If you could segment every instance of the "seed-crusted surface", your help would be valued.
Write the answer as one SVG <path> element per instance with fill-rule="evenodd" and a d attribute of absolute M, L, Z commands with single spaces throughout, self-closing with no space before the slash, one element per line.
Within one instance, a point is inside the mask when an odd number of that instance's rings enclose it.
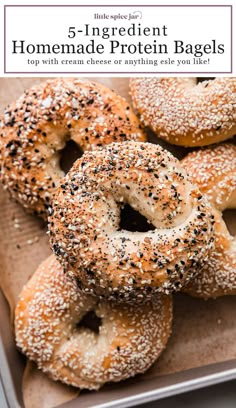
<path fill-rule="evenodd" d="M 205 200 L 199 190 L 192 185 L 177 159 L 159 146 L 148 143 L 126 142 L 108 145 L 103 149 L 85 153 L 75 164 L 63 180 L 55 194 L 49 218 L 49 229 L 51 246 L 58 259 L 67 271 L 72 271 L 77 277 L 78 284 L 84 292 L 119 301 L 142 302 L 149 299 L 157 292 L 168 293 L 181 287 L 201 266 L 206 260 L 213 244 L 214 218 Z M 148 219 L 156 229 L 145 232 L 132 232 L 120 229 L 120 208 L 126 202 Z"/>
<path fill-rule="evenodd" d="M 64 274 L 63 270 L 53 254 L 43 262 L 30 280 L 22 290 L 16 309 L 15 326 L 17 346 L 45 372 L 52 378 L 81 388 L 98 389 L 106 382 L 119 381 L 143 372 L 148 369 L 164 349 L 171 331 L 172 315 L 172 300 L 170 296 L 159 294 L 153 302 L 140 306 L 119 305 L 102 301 L 88 295 L 83 294 L 78 288 L 75 280 Z M 86 313 L 93 310 L 101 321 L 98 335 L 88 328 L 77 326 Z"/>
<path fill-rule="evenodd" d="M 76 79 L 64 78 L 57 78 L 33 87 L 25 92 L 18 100 L 7 108 L 0 121 L 0 146 L 1 180 L 14 198 L 18 200 L 28 211 L 33 211 L 45 218 L 52 194 L 64 174 L 60 167 L 60 151 L 70 139 L 77 143 L 83 151 L 116 141 L 130 140 L 145 140 L 140 124 L 128 103 L 122 98 L 109 89 L 100 84 Z"/>
<path fill-rule="evenodd" d="M 228 139 L 236 134 L 236 78 L 216 78 L 212 81 L 205 81 L 197 84 L 197 78 L 131 78 L 131 94 L 134 105 L 140 113 L 142 122 L 147 126 L 150 126 L 160 137 L 173 144 L 187 146 L 202 146 L 211 144 Z"/>
<path fill-rule="evenodd" d="M 214 214 L 216 222 L 215 227 L 215 242 L 214 249 L 200 274 L 197 274 L 184 290 L 193 296 L 207 298 L 236 294 L 236 238 L 231 236 L 223 219 L 221 211 L 227 208 L 236 208 L 236 145 L 225 144 L 197 151 L 189 154 L 182 160 L 182 164 L 192 177 L 194 182 L 207 197 L 214 209 Z"/>
<path fill-rule="evenodd" d="M 217 209 L 221 211 L 227 208 L 235 208 L 236 204 L 236 146 L 232 144 L 221 144 L 189 153 L 181 162 L 193 179 L 194 183 L 200 188 L 201 192 L 205 194 L 212 205 Z"/>

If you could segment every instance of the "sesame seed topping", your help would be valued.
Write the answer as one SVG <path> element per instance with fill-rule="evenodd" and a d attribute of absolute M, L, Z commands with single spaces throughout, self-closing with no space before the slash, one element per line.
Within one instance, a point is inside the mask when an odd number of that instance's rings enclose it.
<path fill-rule="evenodd" d="M 197 78 L 162 78 L 153 77 L 149 78 L 132 78 L 130 82 L 132 99 L 134 104 L 141 116 L 141 120 L 146 126 L 150 126 L 155 133 L 160 137 L 173 144 L 185 146 L 203 146 L 225 140 L 232 137 L 236 134 L 236 78 L 229 77 L 216 78 L 212 81 L 197 83 Z"/>
<path fill-rule="evenodd" d="M 51 378 L 80 388 L 97 389 L 107 382 L 123 380 L 145 371 L 153 364 L 165 347 L 171 331 L 172 317 L 172 300 L 170 296 L 158 295 L 153 302 L 145 304 L 142 309 L 137 305 L 121 305 L 102 301 L 81 292 L 75 277 L 64 274 L 63 270 L 53 254 L 41 264 L 31 279 L 24 287 L 19 297 L 15 315 L 15 326 L 17 347 L 30 359 L 36 362 L 39 368 L 49 374 Z M 86 326 L 85 319 L 90 312 L 96 315 L 100 326 L 95 330 Z"/>
<path fill-rule="evenodd" d="M 236 294 L 236 238 L 231 236 L 225 223 L 222 216 L 222 211 L 228 208 L 236 208 L 236 146 L 229 144 L 222 144 L 190 153 L 182 160 L 182 164 L 189 173 L 193 180 L 212 205 L 215 222 L 215 241 L 213 249 L 209 256 L 207 261 L 202 269 L 187 286 L 183 291 L 197 297 L 209 298 L 232 294 Z"/>

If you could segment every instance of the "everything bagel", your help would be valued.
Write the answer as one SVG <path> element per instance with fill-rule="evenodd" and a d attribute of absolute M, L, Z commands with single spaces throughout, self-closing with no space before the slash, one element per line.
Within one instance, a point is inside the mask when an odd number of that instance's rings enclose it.
<path fill-rule="evenodd" d="M 117 382 L 146 371 L 154 362 L 164 349 L 171 331 L 172 317 L 172 300 L 170 296 L 158 295 L 154 302 L 141 306 L 131 306 L 108 303 L 82 293 L 78 288 L 75 280 L 64 274 L 62 268 L 54 256 L 50 256 L 39 267 L 31 279 L 25 286 L 20 294 L 15 314 L 15 329 L 17 346 L 29 358 L 37 363 L 38 367 L 54 379 L 81 388 L 98 389 L 106 382 Z M 99 328 L 95 331 L 88 327 L 83 322 L 84 317 L 91 312 L 95 313 L 100 322 Z"/>
<path fill-rule="evenodd" d="M 213 243 L 214 219 L 206 202 L 197 188 L 192 185 L 177 159 L 159 146 L 148 143 L 126 142 L 109 145 L 93 152 L 87 152 L 76 162 L 55 193 L 49 218 L 49 229 L 51 246 L 58 259 L 65 269 L 73 272 L 77 277 L 78 284 L 85 292 L 118 301 L 144 301 L 152 297 L 153 293 L 160 292 L 168 293 L 181 287 L 198 269 L 208 255 Z M 120 228 L 120 209 L 126 202 L 153 223 L 154 229 L 146 232 L 131 232 Z"/>
<path fill-rule="evenodd" d="M 60 152 L 65 146 L 68 140 L 73 140 L 84 151 L 112 142 L 128 140 L 141 140 L 145 139 L 138 120 L 127 102 L 112 91 L 100 84 L 77 79 L 63 78 L 55 78 L 36 86 L 28 90 L 14 103 L 7 108 L 0 122 L 0 152 L 1 180 L 12 196 L 24 206 L 26 210 L 36 213 L 46 219 L 47 215 L 47 209 L 51 201 L 52 192 L 65 174 L 60 167 Z"/>

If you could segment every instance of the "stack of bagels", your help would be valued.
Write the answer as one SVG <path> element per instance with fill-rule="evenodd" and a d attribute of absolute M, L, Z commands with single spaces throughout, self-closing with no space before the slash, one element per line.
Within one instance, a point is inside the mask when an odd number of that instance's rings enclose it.
<path fill-rule="evenodd" d="M 80 388 L 98 389 L 107 382 L 117 382 L 144 372 L 154 363 L 166 346 L 172 328 L 172 293 L 182 291 L 196 297 L 209 298 L 236 293 L 236 239 L 230 235 L 222 215 L 225 208 L 236 208 L 236 146 L 232 143 L 214 144 L 232 137 L 236 132 L 236 79 L 230 77 L 197 83 L 197 78 L 132 78 L 130 87 L 133 104 L 139 115 L 140 121 L 126 100 L 100 84 L 79 79 L 63 78 L 53 79 L 29 89 L 15 102 L 7 107 L 0 124 L 0 151 L 1 181 L 12 197 L 24 206 L 25 210 L 47 219 L 52 255 L 43 261 L 21 292 L 15 313 L 15 331 L 17 347 L 42 370 L 52 378 Z M 209 146 L 189 152 L 181 162 L 157 144 L 148 143 L 143 125 L 151 128 L 159 137 L 170 143 L 187 147 Z M 60 166 L 61 152 L 70 139 L 84 152 L 66 175 Z M 131 226 L 127 216 L 125 226 L 121 216 L 129 206 L 143 218 L 145 226 Z"/>

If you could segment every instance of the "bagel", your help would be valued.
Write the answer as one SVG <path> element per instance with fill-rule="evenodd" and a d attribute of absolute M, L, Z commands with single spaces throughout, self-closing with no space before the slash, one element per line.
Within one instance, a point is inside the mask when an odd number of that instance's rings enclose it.
<path fill-rule="evenodd" d="M 184 170 L 173 156 L 155 144 L 131 142 L 115 143 L 95 151 L 86 153 L 76 162 L 55 193 L 52 207 L 49 211 L 49 230 L 51 246 L 59 261 L 65 269 L 74 273 L 77 277 L 78 284 L 85 292 L 112 300 L 130 302 L 144 301 L 150 299 L 155 292 L 168 293 L 181 287 L 203 263 L 213 245 L 214 219 L 201 193 L 190 182 Z M 120 209 L 126 203 L 137 210 L 153 224 L 154 229 L 146 232 L 131 232 L 120 228 Z"/>
<path fill-rule="evenodd" d="M 116 382 L 146 371 L 155 361 L 165 347 L 171 331 L 172 317 L 172 300 L 170 296 L 160 295 L 151 303 L 140 306 L 119 305 L 102 301 L 81 292 L 78 288 L 75 280 L 64 274 L 62 268 L 54 256 L 52 255 L 41 264 L 31 279 L 25 286 L 20 295 L 15 314 L 15 329 L 17 346 L 30 359 L 36 362 L 39 368 L 55 380 L 59 380 L 69 385 L 89 389 L 98 389 L 107 382 Z M 95 312 L 100 321 L 99 331 L 95 332 L 83 325 L 83 319 L 86 314 L 91 311 Z"/>
<path fill-rule="evenodd" d="M 236 134 L 236 78 L 230 77 L 216 78 L 212 81 L 205 81 L 197 84 L 197 78 L 154 78 L 131 78 L 131 94 L 134 104 L 141 116 L 141 121 L 147 126 L 151 127 L 154 132 L 161 138 L 172 144 L 184 146 L 203 146 L 219 142 L 230 138 Z"/>
<path fill-rule="evenodd" d="M 35 86 L 28 90 L 15 102 L 7 108 L 1 120 L 0 127 L 0 153 L 1 179 L 6 189 L 10 191 L 11 196 L 23 205 L 29 212 L 33 212 L 46 219 L 47 215 L 47 209 L 50 203 L 52 194 L 55 188 L 65 174 L 60 167 L 60 152 L 71 138 L 84 151 L 112 142 L 132 139 L 137 140 L 145 140 L 139 121 L 126 101 L 109 89 L 100 84 L 71 78 L 56 78 Z"/>
<path fill-rule="evenodd" d="M 236 146 L 228 144 L 224 144 L 188 154 L 182 161 L 182 165 L 187 169 L 194 182 L 207 197 L 211 204 L 214 210 L 215 222 L 215 241 L 214 248 L 203 268 L 183 290 L 192 296 L 206 298 L 214 298 L 225 295 L 236 295 L 236 237 L 231 236 L 225 223 L 222 216 L 222 211 L 228 208 L 236 208 Z"/>
<path fill-rule="evenodd" d="M 189 153 L 181 162 L 182 164 L 190 175 L 193 181 L 207 198 L 213 207 L 222 212 L 226 209 L 236 208 L 236 146 L 232 144 L 221 144 Z"/>

